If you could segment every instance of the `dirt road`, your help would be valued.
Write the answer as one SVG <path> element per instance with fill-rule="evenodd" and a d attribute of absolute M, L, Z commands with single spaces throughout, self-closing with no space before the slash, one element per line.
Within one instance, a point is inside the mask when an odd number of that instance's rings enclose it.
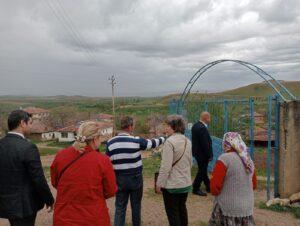
<path fill-rule="evenodd" d="M 143 225 L 161 226 L 168 225 L 166 215 L 163 206 L 162 198 L 160 195 L 156 195 L 153 191 L 153 182 L 152 178 L 145 178 L 144 185 L 144 194 L 142 206 L 142 217 Z M 278 213 L 257 208 L 258 203 L 265 200 L 265 191 L 255 191 L 255 214 L 254 214 L 256 225 L 261 225 L 292 226 L 296 225 L 300 226 L 300 220 L 295 219 L 293 215 L 286 213 Z M 213 196 L 203 197 L 198 197 L 194 195 L 189 195 L 188 202 L 188 210 L 190 225 L 197 226 L 202 226 L 207 225 L 211 213 L 213 200 Z M 52 226 L 52 214 L 47 213 L 45 210 L 39 212 L 37 219 L 37 226 Z M 113 221 L 114 211 L 114 198 L 107 201 L 110 212 L 111 218 Z M 53 156 L 42 157 L 43 165 L 49 166 L 53 160 Z M 6 220 L 0 219 L 0 226 L 10 226 Z M 127 213 L 127 221 L 129 224 L 131 214 L 129 206 Z M 55 189 L 52 188 L 53 193 L 55 196 Z"/>

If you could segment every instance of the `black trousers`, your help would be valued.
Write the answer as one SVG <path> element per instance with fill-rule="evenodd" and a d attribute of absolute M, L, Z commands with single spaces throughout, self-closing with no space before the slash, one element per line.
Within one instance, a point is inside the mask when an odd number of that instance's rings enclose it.
<path fill-rule="evenodd" d="M 33 226 L 35 225 L 36 215 L 36 214 L 33 215 L 28 217 L 16 219 L 9 219 L 10 225 L 13 226 Z"/>
<path fill-rule="evenodd" d="M 188 215 L 186 206 L 187 196 L 188 198 L 188 193 L 180 193 L 176 194 L 170 193 L 165 189 L 162 190 L 163 196 L 165 208 L 169 223 L 170 226 L 187 226 L 188 224 Z"/>
<path fill-rule="evenodd" d="M 208 160 L 203 160 L 196 157 L 195 159 L 196 159 L 198 166 L 198 170 L 197 174 L 193 183 L 193 189 L 194 191 L 198 191 L 200 188 L 203 181 L 207 189 L 210 190 L 210 181 L 208 176 L 208 172 L 207 170 L 209 162 Z"/>

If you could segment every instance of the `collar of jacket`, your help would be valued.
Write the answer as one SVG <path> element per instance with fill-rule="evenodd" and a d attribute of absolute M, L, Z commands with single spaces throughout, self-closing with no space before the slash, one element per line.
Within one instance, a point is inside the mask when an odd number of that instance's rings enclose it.
<path fill-rule="evenodd" d="M 208 125 L 202 121 L 200 120 L 201 123 L 204 124 L 205 127 L 208 127 Z"/>
<path fill-rule="evenodd" d="M 119 133 L 118 132 L 118 136 L 131 136 L 128 132 L 122 131 Z"/>
<path fill-rule="evenodd" d="M 84 148 L 85 152 L 97 151 L 98 150 L 94 150 L 91 146 L 88 145 Z"/>
<path fill-rule="evenodd" d="M 20 133 L 14 132 L 9 132 L 8 131 L 7 136 L 11 136 L 23 139 L 26 139 L 24 135 Z"/>

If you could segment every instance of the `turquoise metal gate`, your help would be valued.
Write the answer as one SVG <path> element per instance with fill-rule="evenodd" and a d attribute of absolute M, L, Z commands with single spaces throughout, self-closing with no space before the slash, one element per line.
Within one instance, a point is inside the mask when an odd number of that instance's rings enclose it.
<path fill-rule="evenodd" d="M 187 84 L 180 98 L 181 99 L 171 101 L 169 107 L 170 114 L 180 114 L 184 116 L 188 122 L 188 127 L 186 131 L 187 138 L 191 136 L 191 125 L 198 120 L 201 111 L 207 111 L 211 113 L 212 117 L 212 121 L 209 127 L 213 140 L 214 159 L 209 166 L 209 170 L 212 170 L 216 160 L 223 151 L 221 146 L 223 134 L 229 131 L 235 131 L 240 133 L 247 142 L 251 156 L 255 161 L 255 142 L 263 142 L 267 148 L 266 154 L 263 150 L 263 157 L 265 157 L 265 165 L 266 173 L 261 175 L 266 181 L 267 199 L 269 200 L 272 195 L 271 183 L 274 179 L 274 196 L 278 197 L 279 167 L 279 146 L 280 138 L 279 133 L 280 111 L 279 112 L 280 102 L 297 99 L 286 87 L 273 77 L 258 67 L 247 62 L 236 60 L 229 60 L 218 60 L 207 64 L 200 68 L 191 78 Z M 264 82 L 274 90 L 275 95 L 268 98 L 231 98 L 221 97 L 213 98 L 209 95 L 197 100 L 191 100 L 188 98 L 192 88 L 198 79 L 210 68 L 222 62 L 233 62 L 241 65 L 249 69 L 266 81 Z M 263 118 L 263 123 L 259 122 L 259 118 Z"/>
<path fill-rule="evenodd" d="M 271 199 L 272 189 L 270 188 L 274 187 L 274 196 L 278 198 L 279 164 L 279 121 L 280 117 L 279 112 L 279 108 L 280 100 L 278 96 L 271 96 L 268 98 L 255 98 L 251 97 L 247 99 L 224 99 L 221 97 L 212 99 L 208 97 L 201 100 L 187 100 L 186 104 L 182 105 L 178 100 L 171 101 L 169 105 L 169 110 L 170 114 L 180 114 L 184 116 L 188 124 L 186 131 L 186 136 L 191 138 L 191 127 L 199 118 L 201 112 L 208 111 L 211 115 L 211 122 L 209 126 L 209 130 L 212 136 L 214 159 L 210 162 L 208 170 L 211 172 L 219 156 L 223 153 L 222 144 L 222 138 L 225 133 L 231 131 L 239 132 L 242 136 L 249 148 L 250 155 L 255 160 L 255 150 L 256 148 L 263 153 L 258 153 L 258 158 L 265 157 L 263 166 L 265 166 L 266 171 L 261 176 L 265 177 L 267 194 L 267 199 Z M 255 146 L 255 142 L 260 143 L 258 147 Z M 178 106 L 184 106 L 184 108 L 178 109 Z M 274 181 L 274 186 L 270 183 Z M 256 110 L 260 110 L 259 114 Z M 262 159 L 259 159 L 261 164 Z"/>

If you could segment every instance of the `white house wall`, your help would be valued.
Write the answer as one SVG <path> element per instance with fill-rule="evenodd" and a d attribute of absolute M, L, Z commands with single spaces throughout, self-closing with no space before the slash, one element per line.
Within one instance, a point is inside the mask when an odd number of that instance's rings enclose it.
<path fill-rule="evenodd" d="M 57 133 L 57 138 L 59 142 L 71 142 L 75 140 L 75 134 L 72 132 L 68 132 L 68 136 L 67 138 L 63 137 L 62 138 L 62 133 L 58 132 Z"/>

